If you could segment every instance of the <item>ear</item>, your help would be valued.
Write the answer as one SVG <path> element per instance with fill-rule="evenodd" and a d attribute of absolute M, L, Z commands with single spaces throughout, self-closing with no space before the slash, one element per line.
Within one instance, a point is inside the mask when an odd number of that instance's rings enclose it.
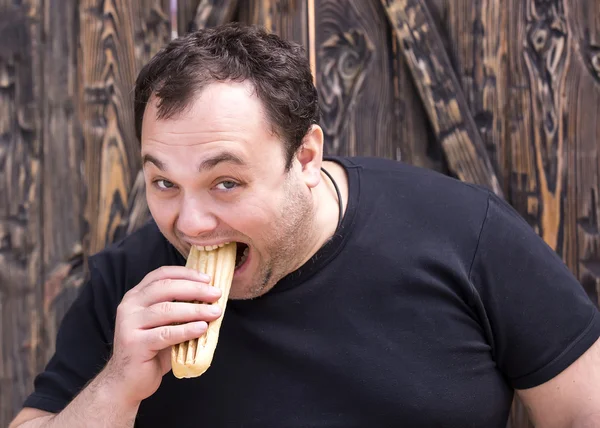
<path fill-rule="evenodd" d="M 321 167 L 323 159 L 323 149 L 324 135 L 320 126 L 316 125 L 312 125 L 302 141 L 302 145 L 297 153 L 296 157 L 301 169 L 300 173 L 304 181 L 309 188 L 314 188 L 320 183 L 321 177 Z"/>

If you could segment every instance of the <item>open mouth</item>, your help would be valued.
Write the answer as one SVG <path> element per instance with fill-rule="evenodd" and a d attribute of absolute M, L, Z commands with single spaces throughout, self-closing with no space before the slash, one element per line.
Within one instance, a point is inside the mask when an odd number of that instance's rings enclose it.
<path fill-rule="evenodd" d="M 236 251 L 235 270 L 237 270 L 245 264 L 248 259 L 249 253 L 249 247 L 247 244 L 240 242 L 236 242 Z M 222 247 L 227 244 L 217 244 L 219 245 L 197 246 L 195 247 L 199 250 L 208 252 L 216 250 L 220 247 Z"/>
<path fill-rule="evenodd" d="M 249 252 L 249 248 L 246 244 L 239 242 L 237 242 L 237 251 L 236 258 L 235 269 L 239 269 L 247 261 Z"/>

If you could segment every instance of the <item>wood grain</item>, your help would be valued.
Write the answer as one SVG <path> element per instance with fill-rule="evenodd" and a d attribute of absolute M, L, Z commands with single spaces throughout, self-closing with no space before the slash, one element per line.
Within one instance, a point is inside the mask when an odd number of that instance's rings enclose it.
<path fill-rule="evenodd" d="M 401 52 L 398 40 L 390 28 L 391 62 L 393 66 L 391 73 L 393 80 L 393 91 L 394 99 L 393 108 L 394 118 L 392 126 L 393 132 L 391 139 L 388 143 L 395 152 L 395 159 L 417 166 L 434 170 L 444 174 L 450 174 L 448 169 L 441 146 L 439 145 L 428 121 L 427 114 L 422 103 L 417 89 L 413 81 L 410 70 Z"/>
<path fill-rule="evenodd" d="M 600 157 L 598 151 L 600 137 L 600 3 L 592 2 L 566 1 L 565 5 L 568 33 L 570 37 L 569 49 L 572 53 L 564 91 L 568 110 L 566 151 L 567 155 L 566 169 L 567 197 L 564 203 L 565 215 L 565 234 L 563 249 L 563 257 L 571 269 L 577 273 L 583 286 L 592 300 L 599 305 L 600 285 L 600 227 L 598 222 L 600 210 L 599 192 L 600 180 Z"/>
<path fill-rule="evenodd" d="M 136 62 L 135 72 L 136 76 L 138 71 L 163 47 L 171 40 L 170 0 L 137 0 L 135 1 L 130 1 L 134 30 L 134 50 Z"/>
<path fill-rule="evenodd" d="M 43 183 L 43 252 L 44 274 L 42 291 L 43 295 L 43 310 L 41 314 L 44 326 L 41 336 L 43 341 L 40 345 L 43 352 L 36 368 L 41 369 L 54 351 L 57 327 L 65 313 L 56 309 L 72 302 L 64 297 L 74 294 L 76 290 L 65 290 L 65 283 L 56 280 L 56 271 L 71 265 L 70 260 L 83 258 L 83 244 L 84 226 L 82 221 L 84 212 L 84 144 L 78 116 L 79 90 L 79 78 L 77 70 L 78 48 L 78 13 L 76 0 L 47 1 L 43 10 L 46 39 L 44 46 L 44 93 L 41 105 L 43 118 L 43 163 L 42 167 Z"/>
<path fill-rule="evenodd" d="M 307 46 L 320 92 L 327 153 L 389 157 L 440 171 L 493 188 L 508 199 L 580 279 L 590 298 L 597 303 L 600 286 L 600 160 L 598 155 L 600 100 L 600 4 L 595 1 L 563 0 L 396 0 L 305 0 L 178 0 L 178 33 L 235 19 L 260 26 Z M 137 70 L 170 39 L 169 0 L 28 0 L 20 1 L 0 0 L 0 323 L 0 426 L 6 426 L 32 388 L 32 381 L 53 350 L 58 325 L 86 276 L 84 258 L 135 230 L 149 218 L 139 160 L 139 145 L 133 133 L 132 89 Z M 509 422 L 511 428 L 532 427 L 523 405 L 515 399 Z"/>
<path fill-rule="evenodd" d="M 200 0 L 177 0 L 177 15 L 176 31 L 179 37 L 193 29 L 193 22 Z"/>
<path fill-rule="evenodd" d="M 2 328 L 0 339 L 0 425 L 5 427 L 19 409 L 32 384 L 39 360 L 42 304 L 42 298 L 40 285 L 43 274 L 41 189 L 42 175 L 41 167 L 43 159 L 40 104 L 43 92 L 42 65 L 42 0 L 33 0 L 16 3 L 6 0 L 0 0 L 0 235 L 0 321 Z"/>
<path fill-rule="evenodd" d="M 88 255 L 97 252 L 114 240 L 115 231 L 124 220 L 130 191 L 136 171 L 140 169 L 139 149 L 133 127 L 133 108 L 131 92 L 136 73 L 134 22 L 131 2 L 123 0 L 107 0 L 101 3 L 91 0 L 82 0 L 80 8 L 80 37 L 83 55 L 80 62 L 82 81 L 81 120 L 85 142 L 86 188 L 86 215 L 89 233 L 84 242 L 84 253 Z"/>
<path fill-rule="evenodd" d="M 293 41 L 300 44 L 306 48 L 308 53 L 309 42 L 308 37 L 308 4 L 307 0 L 248 0 L 239 3 L 239 11 L 238 20 L 243 23 L 262 26 L 269 31 L 276 34 L 285 39 Z"/>
<path fill-rule="evenodd" d="M 567 106 L 563 91 L 569 60 L 567 29 L 562 2 L 548 2 L 543 8 L 537 8 L 534 0 L 523 3 L 515 2 L 511 4 L 517 16 L 509 21 L 509 74 L 511 93 L 508 119 L 511 132 L 509 138 L 511 145 L 511 202 L 550 246 L 562 255 L 563 232 L 562 227 L 562 200 L 565 187 L 565 148 L 566 126 L 565 115 Z"/>
<path fill-rule="evenodd" d="M 512 19 L 509 8 L 504 7 L 496 0 L 457 0 L 447 2 L 447 11 L 446 30 L 447 50 L 452 62 L 467 104 L 492 165 L 500 182 L 504 194 L 509 195 L 510 157 L 510 149 L 507 139 L 507 123 L 504 118 L 508 103 L 508 95 L 507 27 L 508 19 Z"/>
<path fill-rule="evenodd" d="M 390 34 L 383 8 L 376 2 L 350 1 L 342 3 L 330 0 L 315 0 L 316 79 L 322 113 L 321 125 L 325 135 L 325 150 L 327 154 L 378 156 L 393 159 L 401 158 L 401 144 L 398 140 L 400 133 L 396 126 L 396 121 L 404 112 L 398 96 L 406 80 L 397 80 L 402 72 L 396 61 L 389 44 Z"/>
<path fill-rule="evenodd" d="M 569 39 L 567 35 L 566 21 L 562 1 L 549 2 L 542 4 L 532 1 L 526 3 L 525 28 L 525 37 L 526 45 L 523 54 L 530 84 L 532 104 L 533 146 L 533 159 L 537 181 L 539 199 L 536 203 L 539 233 L 549 245 L 561 253 L 563 243 L 558 241 L 562 236 L 562 199 L 565 195 L 565 153 L 567 100 L 563 91 L 570 58 Z"/>
<path fill-rule="evenodd" d="M 135 70 L 136 74 L 155 54 L 171 40 L 171 34 L 170 7 L 169 0 L 138 0 L 131 3 L 133 17 L 138 17 L 134 21 Z M 151 218 L 145 197 L 145 186 L 142 168 L 138 167 L 133 173 L 134 179 L 128 192 L 128 199 L 120 223 L 116 226 L 111 241 L 118 241 L 134 231 Z M 139 140 L 128 140 L 127 144 L 133 145 L 137 152 L 135 156 L 139 156 Z"/>
<path fill-rule="evenodd" d="M 201 0 L 198 5 L 195 14 L 191 27 L 192 30 L 196 30 L 202 28 L 207 28 L 217 26 L 227 22 L 231 22 L 236 14 L 238 5 L 238 0 Z"/>
<path fill-rule="evenodd" d="M 424 0 L 381 0 L 391 24 L 395 30 L 408 65 L 411 70 L 435 133 L 442 146 L 451 172 L 462 180 L 485 186 L 500 196 L 504 194 L 470 112 L 446 51 L 432 17 Z"/>

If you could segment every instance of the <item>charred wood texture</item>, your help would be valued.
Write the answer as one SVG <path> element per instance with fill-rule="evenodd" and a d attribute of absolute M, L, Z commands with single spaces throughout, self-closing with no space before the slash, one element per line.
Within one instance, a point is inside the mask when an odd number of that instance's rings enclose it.
<path fill-rule="evenodd" d="M 499 181 L 467 104 L 440 35 L 425 0 L 382 0 L 386 12 L 400 42 L 406 62 L 412 73 L 437 138 L 443 149 L 451 172 L 462 180 L 475 183 L 487 187 L 499 195 L 503 194 Z"/>
<path fill-rule="evenodd" d="M 138 196 L 140 185 L 134 179 L 139 168 L 139 145 L 133 133 L 131 88 L 137 71 L 170 37 L 168 0 L 152 0 L 88 2 L 75 0 L 37 0 L 14 2 L 2 0 L 0 4 L 0 217 L 0 316 L 2 328 L 0 347 L 0 426 L 7 426 L 32 388 L 33 380 L 52 354 L 59 324 L 86 277 L 85 258 L 134 229 L 147 217 L 146 207 Z"/>
<path fill-rule="evenodd" d="M 175 35 L 233 20 L 258 25 L 305 46 L 320 96 L 326 153 L 386 157 L 425 167 L 488 187 L 509 201 L 577 276 L 591 299 L 598 304 L 600 281 L 600 184 L 598 145 L 600 138 L 600 7 L 599 1 L 549 0 L 178 0 L 174 15 L 169 0 L 0 0 L 0 323 L 0 426 L 6 426 L 33 387 L 33 380 L 53 352 L 58 325 L 87 277 L 86 257 L 139 228 L 149 217 L 139 157 L 139 143 L 134 136 L 132 87 L 138 70 Z M 509 423 L 510 428 L 531 428 L 525 408 L 515 399 Z"/>
<path fill-rule="evenodd" d="M 17 4 L 2 0 L 0 4 L 0 38 L 3 42 L 0 48 L 0 201 L 0 321 L 2 328 L 0 339 L 0 424 L 8 425 L 7 421 L 20 408 L 22 399 L 30 389 L 44 349 L 41 345 L 43 295 L 41 286 L 44 266 L 42 184 L 44 155 L 41 106 L 43 101 L 44 85 L 42 70 L 43 52 L 42 38 L 44 10 L 41 1 L 24 1 Z"/>
<path fill-rule="evenodd" d="M 388 23 L 385 10 L 379 2 L 314 0 L 314 46 L 309 46 L 315 55 L 316 82 L 319 90 L 322 112 L 322 125 L 325 135 L 326 152 L 330 154 L 377 156 L 400 160 L 445 172 L 445 166 L 438 146 L 431 137 L 431 130 L 408 67 L 399 54 L 400 48 Z"/>

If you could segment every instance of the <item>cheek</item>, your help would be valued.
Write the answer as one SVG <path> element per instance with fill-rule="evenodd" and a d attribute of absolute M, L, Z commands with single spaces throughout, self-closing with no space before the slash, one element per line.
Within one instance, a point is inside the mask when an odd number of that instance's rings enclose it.
<path fill-rule="evenodd" d="M 174 223 L 177 212 L 177 203 L 173 200 L 166 200 L 150 193 L 147 193 L 147 201 L 149 210 L 152 216 L 158 225 L 162 227 L 170 227 Z"/>
<path fill-rule="evenodd" d="M 219 217 L 231 227 L 255 239 L 278 222 L 280 215 L 274 200 L 268 200 L 256 198 L 248 198 L 239 202 L 234 205 L 230 205 L 220 210 Z"/>

